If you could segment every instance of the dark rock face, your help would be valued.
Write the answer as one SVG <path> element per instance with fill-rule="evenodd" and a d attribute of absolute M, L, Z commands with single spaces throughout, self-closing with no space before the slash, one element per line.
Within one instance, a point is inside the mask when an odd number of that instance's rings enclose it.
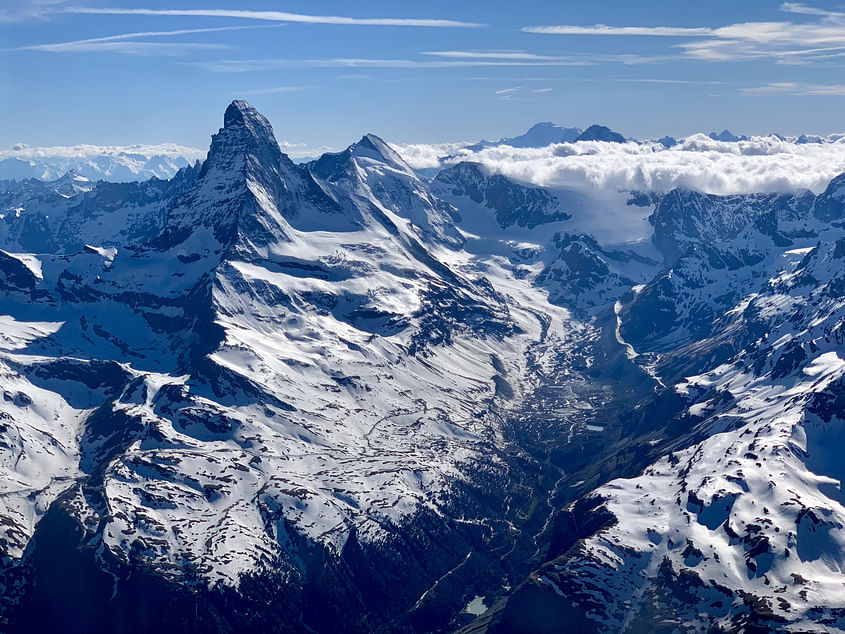
<path fill-rule="evenodd" d="M 832 222 L 845 220 L 845 175 L 841 175 L 832 181 L 823 193 L 816 199 L 813 212 L 816 218 L 825 222 Z"/>

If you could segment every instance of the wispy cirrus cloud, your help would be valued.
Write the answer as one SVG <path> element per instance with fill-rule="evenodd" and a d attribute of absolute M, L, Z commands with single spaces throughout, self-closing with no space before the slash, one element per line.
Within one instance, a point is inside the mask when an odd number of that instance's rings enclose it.
<path fill-rule="evenodd" d="M 587 36 L 631 36 L 687 38 L 672 47 L 681 51 L 681 56 L 690 59 L 715 62 L 752 60 L 768 58 L 782 64 L 805 64 L 845 56 L 845 13 L 817 8 L 800 3 L 787 2 L 779 6 L 782 12 L 816 18 L 810 22 L 774 21 L 744 22 L 715 27 L 660 26 L 556 25 L 532 26 L 522 27 L 524 32 L 552 35 Z"/>
<path fill-rule="evenodd" d="M 0 9 L 0 24 L 14 24 L 24 22 L 40 20 L 44 20 L 46 16 L 44 11 L 39 9 L 12 10 L 8 9 Z"/>
<path fill-rule="evenodd" d="M 592 65 L 590 61 L 574 59 L 570 61 L 527 61 L 505 60 L 437 60 L 350 58 L 322 58 L 320 59 L 240 59 L 190 62 L 192 66 L 218 73 L 252 72 L 292 68 L 356 68 L 413 69 L 483 67 L 574 66 Z"/>
<path fill-rule="evenodd" d="M 740 92 L 747 95 L 764 95 L 781 94 L 797 96 L 845 96 L 845 84 L 818 84 L 787 82 L 775 82 L 760 86 L 740 88 Z"/>
<path fill-rule="evenodd" d="M 12 24 L 26 22 L 35 22 L 47 20 L 50 14 L 55 12 L 58 6 L 64 4 L 67 0 L 4 0 L 4 6 L 0 11 L 0 24 Z"/>
<path fill-rule="evenodd" d="M 827 10 L 809 6 L 802 3 L 789 2 L 785 2 L 780 6 L 781 11 L 789 13 L 829 17 L 845 17 L 845 13 Z"/>
<path fill-rule="evenodd" d="M 32 50 L 39 50 L 57 53 L 71 52 L 84 53 L 111 53 L 142 56 L 179 56 L 188 54 L 193 51 L 209 51 L 227 49 L 227 45 L 211 43 L 185 43 L 163 42 L 119 41 L 110 41 L 108 42 L 76 43 L 66 43 L 73 46 L 53 45 L 46 45 L 39 47 L 26 47 Z"/>
<path fill-rule="evenodd" d="M 28 50 L 58 53 L 93 52 L 110 52 L 143 55 L 171 55 L 180 54 L 193 50 L 219 50 L 227 47 L 221 44 L 211 43 L 177 42 L 155 42 L 137 41 L 147 38 L 170 37 L 206 33 L 243 30 L 268 27 L 246 26 L 229 26 L 223 27 L 136 32 L 62 42 L 30 45 L 0 50 L 5 51 L 15 51 Z"/>
<path fill-rule="evenodd" d="M 619 79 L 603 79 L 594 81 L 616 81 L 626 83 L 639 83 L 656 84 L 679 85 L 727 85 L 729 82 L 717 81 L 693 80 L 661 78 L 621 78 Z"/>
<path fill-rule="evenodd" d="M 518 68 L 545 67 L 580 67 L 604 64 L 618 64 L 630 66 L 661 63 L 671 58 L 664 56 L 650 56 L 631 54 L 581 54 L 561 56 L 551 56 L 522 52 L 476 51 L 428 51 L 420 54 L 429 58 L 420 59 L 398 58 L 357 58 L 345 57 L 300 59 L 286 58 L 248 59 L 227 59 L 191 62 L 193 66 L 217 73 L 253 72 L 297 68 L 348 68 L 397 69 L 430 69 L 508 67 Z"/>
<path fill-rule="evenodd" d="M 554 35 L 597 35 L 620 36 L 649 36 L 672 37 L 707 36 L 712 34 L 712 29 L 705 27 L 677 27 L 655 26 L 651 27 L 633 26 L 611 26 L 598 24 L 590 26 L 564 25 L 527 26 L 522 28 L 523 32 Z"/>
<path fill-rule="evenodd" d="M 487 51 L 446 50 L 442 51 L 422 51 L 421 55 L 445 58 L 464 65 L 472 65 L 477 62 L 485 62 L 495 65 L 524 65 L 528 66 L 581 65 L 591 65 L 619 63 L 629 65 L 659 63 L 669 60 L 670 56 L 627 54 L 602 54 L 598 53 L 559 55 L 550 55 L 538 54 L 525 51 Z"/>
<path fill-rule="evenodd" d="M 314 15 L 275 11 L 267 11 L 232 9 L 159 9 L 139 8 L 135 9 L 121 8 L 69 7 L 61 10 L 66 13 L 98 15 L 210 17 L 232 18 L 279 22 L 338 25 L 449 28 L 477 28 L 487 26 L 479 23 L 440 19 L 396 18 L 359 18 L 340 16 Z"/>
<path fill-rule="evenodd" d="M 522 51 L 469 51 L 448 50 L 444 51 L 425 51 L 421 53 L 422 55 L 454 59 L 484 59 L 507 60 L 532 61 L 549 61 L 567 59 L 559 56 L 540 55 Z"/>
<path fill-rule="evenodd" d="M 545 87 L 537 89 L 527 89 L 520 85 L 514 86 L 493 91 L 496 98 L 502 100 L 520 100 L 522 101 L 530 99 L 536 95 L 552 92 L 554 90 L 549 87 Z"/>

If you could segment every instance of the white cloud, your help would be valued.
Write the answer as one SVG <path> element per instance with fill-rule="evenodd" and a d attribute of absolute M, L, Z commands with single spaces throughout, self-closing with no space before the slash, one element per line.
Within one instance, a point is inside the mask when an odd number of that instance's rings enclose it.
<path fill-rule="evenodd" d="M 0 24 L 9 23 L 17 23 L 35 21 L 43 21 L 47 19 L 50 13 L 54 12 L 57 6 L 66 2 L 66 0 L 4 0 L 4 8 L 0 10 Z"/>
<path fill-rule="evenodd" d="M 592 65 L 589 60 L 554 61 L 469 60 L 424 60 L 402 59 L 339 58 L 327 58 L 323 59 L 260 59 L 220 60 L 205 62 L 192 62 L 191 65 L 219 73 L 264 71 L 288 68 L 368 68 L 420 69 L 479 67 L 523 67 L 546 66 L 581 66 Z"/>
<path fill-rule="evenodd" d="M 750 95 L 760 95 L 783 94 L 798 96 L 845 96 L 845 84 L 813 84 L 789 82 L 776 82 L 765 85 L 752 87 L 741 88 L 740 92 Z"/>
<path fill-rule="evenodd" d="M 493 170 L 520 181 L 551 187 L 561 187 L 598 192 L 602 190 L 642 190 L 667 191 L 676 188 L 687 188 L 715 194 L 763 192 L 788 192 L 804 189 L 820 192 L 833 177 L 845 171 L 845 141 L 817 144 L 798 144 L 775 137 L 755 137 L 746 142 L 722 143 L 699 133 L 689 137 L 679 145 L 668 149 L 659 144 L 584 142 L 554 145 L 544 148 L 493 147 L 473 152 L 458 144 L 420 145 L 394 145 L 398 152 L 414 167 L 431 169 L 465 160 L 481 162 Z"/>
<path fill-rule="evenodd" d="M 688 39 L 675 45 L 686 58 L 715 62 L 771 58 L 782 64 L 803 64 L 845 56 L 845 13 L 814 8 L 800 3 L 786 2 L 780 7 L 783 12 L 816 18 L 812 21 L 801 23 L 786 21 L 747 22 L 715 27 L 621 26 L 597 24 L 591 26 L 569 25 L 530 26 L 521 29 L 526 32 L 555 35 L 680 37 Z"/>
<path fill-rule="evenodd" d="M 191 65 L 218 73 L 247 72 L 264 71 L 291 68 L 383 68 L 406 69 L 511 67 L 515 68 L 532 67 L 570 67 L 591 66 L 599 64 L 613 64 L 634 65 L 658 63 L 670 59 L 667 57 L 628 55 L 587 54 L 543 59 L 540 55 L 538 59 L 497 59 L 470 57 L 466 59 L 419 59 L 335 58 L 304 59 L 230 59 L 192 62 Z"/>
<path fill-rule="evenodd" d="M 0 160 L 14 158 L 39 162 L 90 161 L 104 157 L 137 156 L 149 159 L 153 157 L 164 156 L 172 159 L 183 158 L 191 162 L 205 159 L 208 150 L 168 143 L 155 145 L 149 144 L 140 144 L 124 146 L 104 146 L 85 144 L 70 146 L 54 146 L 36 147 L 21 142 L 13 145 L 11 149 L 4 150 L 0 149 Z M 293 158 L 312 157 L 337 150 L 328 146 L 312 147 L 304 143 L 296 143 L 281 139 L 279 145 L 283 151 Z M 66 168 L 72 167 L 72 163 L 68 163 Z"/>
<path fill-rule="evenodd" d="M 178 42 L 180 43 L 160 42 L 141 42 L 135 41 L 146 38 L 169 37 L 205 33 L 251 29 L 268 27 L 244 26 L 229 26 L 223 27 L 158 31 L 135 32 L 63 42 L 31 45 L 1 50 L 28 50 L 58 53 L 81 52 L 111 52 L 146 55 L 153 54 L 178 54 L 195 49 L 221 49 L 226 47 L 222 44 Z"/>
<path fill-rule="evenodd" d="M 75 43 L 71 46 L 60 45 L 46 45 L 29 47 L 30 50 L 39 50 L 49 52 L 66 52 L 89 53 L 101 52 L 143 56 L 175 56 L 184 55 L 194 51 L 222 50 L 229 47 L 221 44 L 202 43 L 140 42 L 136 41 L 118 41 L 112 42 Z"/>
<path fill-rule="evenodd" d="M 342 25 L 377 26 L 437 27 L 446 28 L 473 28 L 487 26 L 483 24 L 450 20 L 405 18 L 356 18 L 336 16 L 309 15 L 278 11 L 265 11 L 226 9 L 154 9 L 140 8 L 136 9 L 81 7 L 69 7 L 63 12 L 81 14 L 108 15 L 178 16 L 191 17 L 217 17 L 246 19 L 279 22 Z"/>
<path fill-rule="evenodd" d="M 785 12 L 797 14 L 831 17 L 838 17 L 845 16 L 845 14 L 839 12 L 835 12 L 808 6 L 801 3 L 785 2 L 781 5 L 780 9 Z"/>
<path fill-rule="evenodd" d="M 591 26 L 563 25 L 529 26 L 521 28 L 524 32 L 555 35 L 589 35 L 644 36 L 673 37 L 704 36 L 712 34 L 712 29 L 705 27 L 672 27 L 658 26 L 650 27 L 628 26 L 617 27 L 599 24 Z"/>
<path fill-rule="evenodd" d="M 713 38 L 682 43 L 678 45 L 689 57 L 709 61 L 728 61 L 769 57 L 788 62 L 790 58 L 803 62 L 840 56 L 845 54 L 845 24 L 836 22 L 823 21 L 809 24 L 794 24 L 790 22 L 751 22 L 726 26 L 713 30 Z"/>
<path fill-rule="evenodd" d="M 543 61 L 558 61 L 570 59 L 566 57 L 541 55 L 520 51 L 463 51 L 449 50 L 447 51 L 432 51 L 422 52 L 423 55 L 447 58 L 464 59 L 483 59 L 506 60 Z"/>
<path fill-rule="evenodd" d="M 470 142 L 448 142 L 436 144 L 400 144 L 392 143 L 390 144 L 405 160 L 410 165 L 416 169 L 435 169 L 444 166 L 444 157 L 457 155 L 462 149 L 471 144 Z"/>
<path fill-rule="evenodd" d="M 598 81 L 617 81 L 627 83 L 647 83 L 662 84 L 685 85 L 727 85 L 727 82 L 719 81 L 682 80 L 678 79 L 650 78 L 623 78 L 616 80 L 595 80 Z"/>

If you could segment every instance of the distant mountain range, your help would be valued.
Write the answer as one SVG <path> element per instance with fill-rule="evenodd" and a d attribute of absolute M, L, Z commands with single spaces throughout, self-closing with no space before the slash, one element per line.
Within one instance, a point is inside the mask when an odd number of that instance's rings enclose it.
<path fill-rule="evenodd" d="M 514 137 L 502 138 L 497 141 L 483 140 L 477 143 L 466 145 L 464 149 L 477 152 L 486 148 L 506 145 L 516 148 L 537 148 L 559 143 L 576 143 L 580 141 L 601 141 L 617 143 L 634 142 L 644 142 L 640 140 L 627 138 L 605 126 L 599 125 L 592 125 L 583 130 L 576 127 L 564 127 L 551 122 L 542 122 L 534 125 L 524 134 Z M 826 136 L 814 135 L 803 135 L 792 137 L 787 137 L 777 134 L 770 134 L 779 139 L 797 144 L 814 143 L 832 143 L 845 138 L 844 134 L 835 134 Z M 735 135 L 727 129 L 719 133 L 711 132 L 707 136 L 714 140 L 729 143 L 748 141 L 750 137 L 743 135 Z M 664 136 L 656 141 L 668 148 L 678 144 L 679 140 L 671 136 Z"/>
<path fill-rule="evenodd" d="M 70 171 L 93 182 L 104 180 L 111 182 L 143 181 L 150 178 L 169 179 L 179 170 L 195 163 L 204 157 L 204 151 L 172 144 L 153 146 L 140 145 L 123 147 L 81 145 L 77 146 L 33 147 L 18 143 L 12 150 L 0 151 L 0 181 L 33 178 L 48 181 L 57 179 Z M 520 148 L 540 148 L 562 143 L 576 143 L 582 141 L 599 141 L 617 143 L 644 142 L 629 138 L 602 125 L 592 125 L 585 129 L 561 126 L 551 122 L 542 122 L 534 125 L 524 134 L 492 141 L 483 140 L 475 143 L 453 145 L 476 153 L 486 148 L 505 146 Z M 845 138 L 844 134 L 821 135 L 804 135 L 789 137 L 772 134 L 781 140 L 797 144 L 818 144 L 833 143 Z M 724 130 L 720 133 L 711 132 L 708 136 L 714 140 L 729 143 L 748 141 L 749 137 Z M 683 140 L 665 136 L 655 142 L 667 148 L 673 147 Z M 316 156 L 312 158 L 295 158 L 294 162 L 302 164 L 315 160 Z M 436 170 L 423 170 L 425 174 L 434 177 Z"/>
<path fill-rule="evenodd" d="M 119 147 L 82 145 L 78 146 L 32 147 L 19 143 L 11 150 L 0 151 L 0 180 L 34 178 L 45 180 L 53 180 L 71 171 L 92 181 L 105 180 L 112 182 L 122 182 L 146 180 L 150 178 L 169 179 L 179 170 L 192 164 L 203 156 L 205 152 L 192 148 L 168 144 L 156 146 L 138 146 Z"/>
<path fill-rule="evenodd" d="M 501 145 L 508 145 L 514 147 L 543 147 L 555 143 L 561 143 L 574 142 L 583 131 L 578 128 L 566 128 L 550 122 L 542 122 L 534 125 L 524 134 L 519 136 L 499 139 L 498 141 L 489 141 L 483 140 L 466 148 L 477 151 L 486 147 Z"/>

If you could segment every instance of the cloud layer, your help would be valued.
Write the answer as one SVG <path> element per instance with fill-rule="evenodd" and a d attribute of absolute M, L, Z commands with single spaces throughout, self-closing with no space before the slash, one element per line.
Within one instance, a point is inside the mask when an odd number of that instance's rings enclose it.
<path fill-rule="evenodd" d="M 480 162 L 494 171 L 518 180 L 543 186 L 598 190 L 667 191 L 676 188 L 686 188 L 716 194 L 767 192 L 790 192 L 803 189 L 822 191 L 832 178 L 845 171 L 845 141 L 800 144 L 775 137 L 754 137 L 748 141 L 729 143 L 716 141 L 702 134 L 689 137 L 675 147 L 668 149 L 657 143 L 625 143 L 583 142 L 551 145 L 545 148 L 516 148 L 500 146 L 473 152 L 458 144 L 425 144 L 394 145 L 395 149 L 416 169 L 432 169 L 466 160 Z"/>

